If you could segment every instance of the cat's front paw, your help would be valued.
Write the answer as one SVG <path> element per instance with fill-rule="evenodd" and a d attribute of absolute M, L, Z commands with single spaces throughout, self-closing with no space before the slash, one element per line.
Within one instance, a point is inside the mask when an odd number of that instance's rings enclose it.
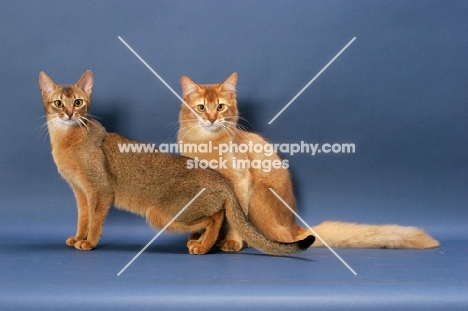
<path fill-rule="evenodd" d="M 66 241 L 66 245 L 73 247 L 75 247 L 75 245 L 78 241 L 82 240 L 75 237 L 76 236 L 73 236 L 69 237 Z"/>
<path fill-rule="evenodd" d="M 75 248 L 79 250 L 89 250 L 93 249 L 96 245 L 89 242 L 90 241 L 84 240 L 79 240 L 81 241 L 77 241 L 74 245 Z"/>
<path fill-rule="evenodd" d="M 222 240 L 221 242 L 220 240 L 219 247 L 220 247 L 222 251 L 229 252 L 236 252 L 241 250 L 243 246 L 243 245 L 242 241 L 230 240 Z"/>
<path fill-rule="evenodd" d="M 190 240 L 187 244 L 189 251 L 190 254 L 201 255 L 201 254 L 205 254 L 211 249 L 200 243 L 195 240 Z"/>

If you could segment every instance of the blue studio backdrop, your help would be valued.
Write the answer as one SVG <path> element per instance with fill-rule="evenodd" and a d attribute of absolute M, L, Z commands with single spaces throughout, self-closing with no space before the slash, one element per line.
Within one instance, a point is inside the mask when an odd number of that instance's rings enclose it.
<path fill-rule="evenodd" d="M 314 305 L 323 308 L 437 308 L 448 303 L 453 309 L 467 307 L 467 254 L 468 98 L 468 1 L 457 1 L 155 1 L 1 1 L 0 20 L 1 59 L 0 170 L 0 274 L 0 306 L 21 309 L 55 309 L 89 306 L 114 309 L 167 307 L 186 308 L 291 308 Z M 220 83 L 234 71 L 239 75 L 237 90 L 239 111 L 248 121 L 242 124 L 274 143 L 355 144 L 354 153 L 280 154 L 289 161 L 300 214 L 311 226 L 328 219 L 367 223 L 392 223 L 419 226 L 441 241 L 439 249 L 424 251 L 378 250 L 338 250 L 358 273 L 355 277 L 327 249 L 311 249 L 294 259 L 268 257 L 250 249 L 237 254 L 215 253 L 201 257 L 189 256 L 185 246 L 186 235 L 163 234 L 123 275 L 115 275 L 156 233 L 141 218 L 112 209 L 97 250 L 82 253 L 65 246 L 64 240 L 76 230 L 76 203 L 68 184 L 60 178 L 52 158 L 38 83 L 39 71 L 44 71 L 57 83 L 75 83 L 86 69 L 92 69 L 95 78 L 90 111 L 111 131 L 156 145 L 176 142 L 180 101 L 123 43 L 120 36 L 136 53 L 180 95 L 180 77 L 185 74 L 200 83 Z M 317 78 L 276 118 L 270 122 L 313 78 Z"/>

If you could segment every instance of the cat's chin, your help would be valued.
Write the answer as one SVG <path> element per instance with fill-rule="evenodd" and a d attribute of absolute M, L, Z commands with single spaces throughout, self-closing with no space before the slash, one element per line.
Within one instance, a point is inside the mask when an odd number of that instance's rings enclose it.
<path fill-rule="evenodd" d="M 220 129 L 221 131 L 222 126 L 216 125 L 204 125 L 202 128 L 206 131 L 211 132 L 209 133 L 214 133 L 219 131 Z"/>
<path fill-rule="evenodd" d="M 71 120 L 60 120 L 60 124 L 64 126 L 77 126 L 79 125 L 77 120 L 69 119 Z"/>

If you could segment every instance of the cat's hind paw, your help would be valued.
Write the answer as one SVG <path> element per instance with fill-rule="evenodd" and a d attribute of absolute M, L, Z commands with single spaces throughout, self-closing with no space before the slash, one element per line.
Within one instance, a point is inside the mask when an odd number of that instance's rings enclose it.
<path fill-rule="evenodd" d="M 242 241 L 230 240 L 223 240 L 219 242 L 219 246 L 222 251 L 229 252 L 236 252 L 241 250 L 243 246 L 243 242 Z"/>

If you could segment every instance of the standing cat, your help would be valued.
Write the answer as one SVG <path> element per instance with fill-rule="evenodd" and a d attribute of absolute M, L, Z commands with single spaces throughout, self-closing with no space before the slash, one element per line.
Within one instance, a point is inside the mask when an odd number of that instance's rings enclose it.
<path fill-rule="evenodd" d="M 260 152 L 242 152 L 230 150 L 222 155 L 223 167 L 216 168 L 230 180 L 241 205 L 251 223 L 266 236 L 277 241 L 290 242 L 308 236 L 309 230 L 297 225 L 293 214 L 268 189 L 272 188 L 289 205 L 294 208 L 295 203 L 290 174 L 287 169 L 281 166 L 281 161 L 277 154 L 266 155 Z M 212 144 L 213 153 L 200 152 L 194 148 L 190 150 L 182 150 L 182 154 L 189 157 L 207 160 L 215 164 L 220 164 L 219 153 L 223 145 L 251 145 L 260 144 L 264 146 L 268 143 L 260 136 L 237 128 L 238 114 L 235 89 L 238 75 L 234 73 L 221 84 L 199 85 L 184 75 L 181 79 L 184 100 L 192 109 L 187 108 L 183 103 L 179 117 L 180 127 L 177 140 L 183 144 Z M 413 248 L 420 249 L 437 247 L 440 243 L 418 228 L 393 225 L 371 225 L 326 221 L 312 228 L 332 247 L 360 247 Z M 243 241 L 235 228 L 231 228 L 220 245 L 224 251 L 239 251 L 243 246 Z M 258 161 L 276 162 L 278 167 L 267 172 L 261 168 L 234 166 L 239 160 L 251 163 Z M 324 246 L 317 240 L 314 246 Z"/>
<path fill-rule="evenodd" d="M 286 254 L 298 252 L 308 247 L 314 240 L 313 236 L 307 237 L 302 241 L 294 243 L 281 243 L 269 240 L 260 234 L 251 226 L 242 210 L 228 181 L 218 172 L 208 169 L 186 169 L 186 158 L 164 153 L 120 153 L 119 144 L 139 143 L 114 133 L 107 133 L 100 123 L 88 115 L 93 79 L 92 71 L 86 71 L 76 85 L 57 85 L 42 71 L 38 77 L 45 109 L 52 148 L 52 155 L 60 173 L 71 186 L 77 201 L 78 215 L 77 233 L 66 240 L 66 244 L 81 250 L 92 250 L 99 241 L 104 221 L 111 205 L 145 216 L 151 226 L 159 228 L 166 225 L 202 188 L 207 188 L 172 224 L 168 229 L 174 231 L 185 231 L 194 232 L 187 244 L 190 254 L 203 254 L 209 251 L 216 241 L 225 216 L 248 243 L 264 252 L 272 254 Z"/>

